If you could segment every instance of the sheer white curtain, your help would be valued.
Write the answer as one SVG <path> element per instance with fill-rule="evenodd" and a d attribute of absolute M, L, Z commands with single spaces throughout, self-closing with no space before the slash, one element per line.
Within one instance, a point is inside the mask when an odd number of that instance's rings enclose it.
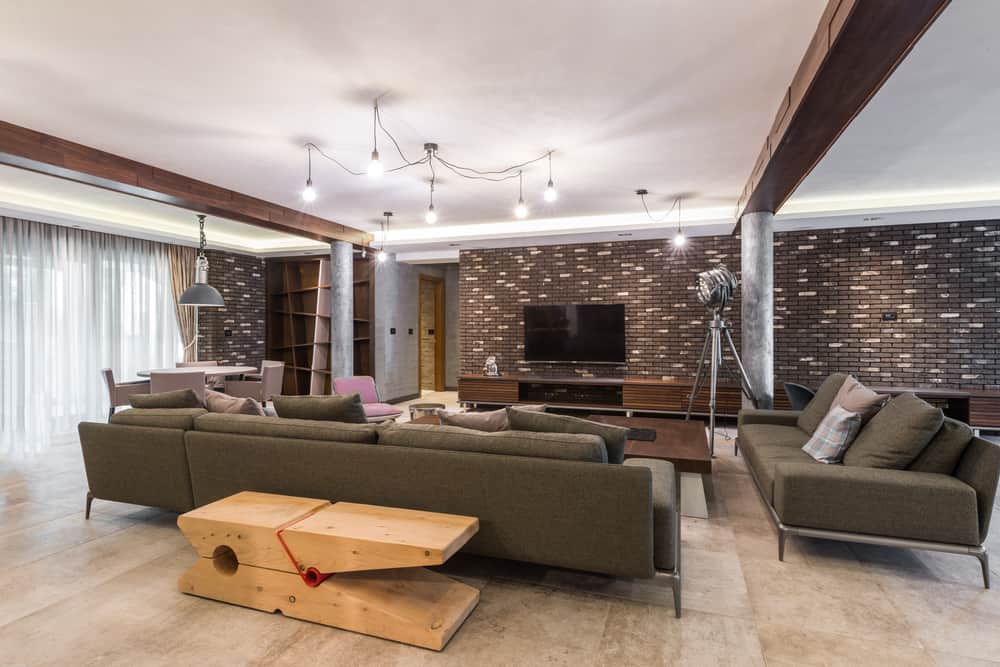
<path fill-rule="evenodd" d="M 106 417 L 108 395 L 99 370 L 110 366 L 118 379 L 133 379 L 138 370 L 170 366 L 183 356 L 172 296 L 169 257 L 163 244 L 0 216 L 0 456 L 21 457 L 41 452 L 51 443 L 73 437 L 78 421 Z"/>

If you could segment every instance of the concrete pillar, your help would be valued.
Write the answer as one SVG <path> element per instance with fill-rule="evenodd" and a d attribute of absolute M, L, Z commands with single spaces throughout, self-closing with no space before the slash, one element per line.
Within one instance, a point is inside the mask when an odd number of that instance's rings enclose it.
<path fill-rule="evenodd" d="M 353 248 L 350 243 L 342 241 L 332 241 L 331 246 L 330 306 L 331 310 L 331 351 L 330 368 L 334 378 L 352 376 L 354 372 L 354 321 Z"/>
<path fill-rule="evenodd" d="M 742 276 L 741 295 L 741 355 L 760 408 L 772 408 L 774 395 L 774 331 L 773 316 L 774 312 L 773 231 L 774 214 L 770 212 L 756 212 L 743 215 L 741 219 L 741 272 Z M 745 407 L 750 405 L 744 400 Z"/>

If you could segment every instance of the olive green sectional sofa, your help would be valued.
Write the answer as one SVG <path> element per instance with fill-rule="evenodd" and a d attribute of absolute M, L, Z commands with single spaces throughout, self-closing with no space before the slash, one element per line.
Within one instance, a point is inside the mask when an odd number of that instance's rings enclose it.
<path fill-rule="evenodd" d="M 908 469 L 893 469 L 818 462 L 801 449 L 811 435 L 801 427 L 803 411 L 753 410 L 740 411 L 738 421 L 738 443 L 761 497 L 778 530 L 778 557 L 783 560 L 785 540 L 789 534 L 838 540 L 932 550 L 975 556 L 980 562 L 985 587 L 989 588 L 988 554 L 983 544 L 988 532 L 1000 468 L 1000 446 L 977 437 L 965 425 L 946 419 L 937 435 Z M 964 439 L 955 440 L 953 433 L 967 433 Z M 891 427 L 905 433 L 902 423 Z M 822 402 L 823 387 L 816 397 Z M 820 405 L 820 419 L 825 412 Z"/>
<path fill-rule="evenodd" d="M 680 615 L 680 530 L 678 491 L 671 463 L 633 458 L 622 464 L 609 464 L 604 441 L 598 435 L 515 431 L 484 433 L 451 426 L 352 424 L 206 412 L 200 409 L 130 409 L 113 415 L 110 424 L 81 422 L 79 432 L 88 482 L 87 517 L 93 498 L 145 505 L 183 512 L 243 490 L 248 490 L 477 516 L 481 530 L 462 550 L 475 554 L 625 577 L 646 578 L 665 573 L 673 588 L 675 611 Z"/>

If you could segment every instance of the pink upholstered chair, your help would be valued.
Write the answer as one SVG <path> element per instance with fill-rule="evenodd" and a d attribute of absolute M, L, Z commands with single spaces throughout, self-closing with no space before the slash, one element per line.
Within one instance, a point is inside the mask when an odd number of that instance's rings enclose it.
<path fill-rule="evenodd" d="M 217 360 L 210 360 L 206 361 L 178 362 L 176 364 L 176 368 L 212 367 L 216 367 L 220 365 Z M 214 389 L 222 390 L 223 385 L 222 379 L 217 378 L 213 378 L 212 383 L 208 386 Z"/>
<path fill-rule="evenodd" d="M 356 393 L 360 394 L 367 420 L 371 422 L 387 421 L 402 416 L 402 410 L 395 406 L 381 402 L 374 379 L 369 376 L 354 376 L 346 378 L 335 378 L 333 382 L 333 389 L 335 394 L 351 394 Z"/>
<path fill-rule="evenodd" d="M 109 409 L 108 418 L 109 422 L 116 409 L 117 406 L 129 404 L 129 396 L 133 394 L 146 394 L 150 393 L 150 381 L 146 380 L 121 383 L 115 382 L 113 371 L 109 368 L 105 368 L 101 371 L 109 393 L 109 401 L 110 405 Z"/>
<path fill-rule="evenodd" d="M 192 389 L 200 401 L 204 404 L 205 396 L 205 370 L 192 369 L 179 372 L 162 372 L 152 371 L 150 375 L 150 393 L 156 393 L 186 389 Z"/>
<path fill-rule="evenodd" d="M 284 362 L 263 361 L 260 379 L 254 380 L 226 381 L 224 387 L 224 392 L 230 396 L 254 398 L 263 405 L 274 396 L 281 394 L 284 366 Z"/>

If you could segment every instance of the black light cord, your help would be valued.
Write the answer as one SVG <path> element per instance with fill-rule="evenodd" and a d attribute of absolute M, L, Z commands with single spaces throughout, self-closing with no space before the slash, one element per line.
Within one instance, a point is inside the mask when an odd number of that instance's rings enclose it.
<path fill-rule="evenodd" d="M 641 200 L 645 211 L 650 220 L 655 223 L 658 224 L 666 220 L 673 211 L 675 207 L 679 206 L 680 198 L 675 198 L 670 209 L 664 214 L 664 216 L 658 219 L 654 218 L 650 212 L 647 205 L 644 194 L 639 194 Z"/>
<path fill-rule="evenodd" d="M 316 150 L 321 156 L 332 162 L 351 175 L 360 176 L 366 175 L 366 172 L 354 171 L 335 158 L 327 154 L 312 142 L 305 144 L 306 147 Z"/>

